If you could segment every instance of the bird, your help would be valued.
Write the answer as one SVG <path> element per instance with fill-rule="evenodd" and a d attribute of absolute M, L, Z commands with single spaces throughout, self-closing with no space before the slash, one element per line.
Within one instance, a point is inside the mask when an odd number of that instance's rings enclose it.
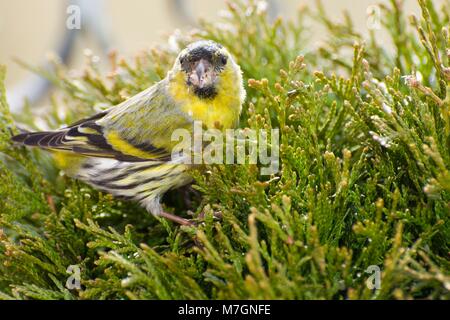
<path fill-rule="evenodd" d="M 165 78 L 141 92 L 119 104 L 94 115 L 53 131 L 35 132 L 23 132 L 11 138 L 15 144 L 41 148 L 52 152 L 57 166 L 69 176 L 82 181 L 99 190 L 119 198 L 138 202 L 152 215 L 165 218 L 182 225 L 192 225 L 192 220 L 166 212 L 161 205 L 161 197 L 168 191 L 193 182 L 189 171 L 192 166 L 171 155 L 176 142 L 171 139 L 174 130 L 183 129 L 192 134 L 195 121 L 207 128 L 233 129 L 238 125 L 243 104 L 246 96 L 241 69 L 227 49 L 220 44 L 211 40 L 199 40 L 188 45 L 180 52 Z"/>

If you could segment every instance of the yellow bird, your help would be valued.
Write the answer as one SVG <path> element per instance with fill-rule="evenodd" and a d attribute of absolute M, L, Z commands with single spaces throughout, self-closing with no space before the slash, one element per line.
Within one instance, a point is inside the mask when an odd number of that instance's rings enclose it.
<path fill-rule="evenodd" d="M 195 121 L 200 121 L 205 128 L 232 128 L 237 125 L 245 95 L 241 70 L 227 50 L 221 45 L 212 41 L 199 41 L 191 44 L 180 52 L 172 68 L 164 79 L 149 88 L 114 107 L 61 129 L 45 132 L 29 132 L 20 134 L 11 138 L 14 142 L 29 146 L 34 146 L 54 151 L 56 162 L 67 174 L 83 181 L 98 189 L 112 194 L 118 197 L 137 201 L 155 216 L 160 216 L 185 225 L 190 224 L 189 220 L 164 212 L 160 203 L 161 196 L 169 190 L 188 184 L 192 180 L 188 170 L 190 166 L 172 157 L 172 150 L 177 142 L 171 139 L 174 130 L 185 129 L 192 134 Z"/>

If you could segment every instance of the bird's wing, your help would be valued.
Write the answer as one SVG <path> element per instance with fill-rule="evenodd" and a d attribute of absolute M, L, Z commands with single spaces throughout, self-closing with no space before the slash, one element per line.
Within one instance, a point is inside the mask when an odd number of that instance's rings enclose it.
<path fill-rule="evenodd" d="M 179 112 L 167 96 L 161 95 L 161 89 L 157 90 L 151 88 L 115 107 L 91 117 L 77 122 L 68 127 L 54 131 L 22 133 L 12 138 L 14 142 L 26 145 L 56 150 L 63 150 L 89 156 L 110 158 L 129 162 L 154 160 L 167 161 L 171 155 L 171 130 L 177 128 L 188 128 L 191 120 Z"/>

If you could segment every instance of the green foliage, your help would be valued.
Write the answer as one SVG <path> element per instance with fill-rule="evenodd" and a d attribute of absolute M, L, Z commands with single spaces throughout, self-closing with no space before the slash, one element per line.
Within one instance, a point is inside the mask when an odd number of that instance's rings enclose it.
<path fill-rule="evenodd" d="M 0 89 L 0 197 L 0 299 L 359 299 L 450 298 L 449 227 L 450 199 L 450 72 L 449 2 L 440 10 L 429 0 L 419 0 L 423 16 L 406 19 L 399 0 L 383 6 L 383 25 L 391 35 L 395 53 L 390 52 L 377 42 L 373 30 L 367 40 L 355 30 L 348 18 L 341 24 L 329 20 L 320 4 L 315 12 L 303 8 L 294 22 L 278 19 L 271 23 L 259 4 L 232 2 L 221 23 L 203 22 L 201 29 L 191 35 L 174 37 L 175 47 L 164 47 L 141 53 L 131 63 L 111 53 L 111 72 L 103 75 L 93 55 L 87 55 L 87 68 L 80 74 L 69 73 L 56 60 L 54 72 L 45 74 L 58 88 L 44 119 L 48 127 L 54 128 L 123 101 L 164 77 L 180 47 L 197 38 L 213 39 L 228 47 L 241 65 L 248 84 L 248 97 L 240 126 L 255 129 L 280 128 L 280 172 L 271 176 L 261 176 L 257 165 L 215 165 L 197 169 L 190 207 L 179 200 L 185 194 L 176 190 L 166 198 L 167 210 L 182 215 L 204 215 L 204 222 L 196 227 L 181 227 L 155 219 L 135 204 L 113 199 L 59 173 L 46 153 L 12 146 L 8 139 L 16 129 L 6 102 L 4 88 Z M 307 49 L 305 21 L 309 16 L 321 21 L 328 31 L 327 41 L 317 49 Z M 67 289 L 66 284 L 70 264 L 81 268 L 81 289 Z M 366 284 L 371 264 L 381 268 L 381 289 L 372 291 Z M 17 120 L 33 128 L 34 111 L 29 108 Z M 0 74 L 1 84 L 6 70 L 2 68 Z"/>

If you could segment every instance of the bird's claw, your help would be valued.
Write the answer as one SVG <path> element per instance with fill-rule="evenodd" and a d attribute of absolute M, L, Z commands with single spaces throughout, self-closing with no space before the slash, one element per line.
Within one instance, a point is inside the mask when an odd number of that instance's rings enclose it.
<path fill-rule="evenodd" d="M 193 219 L 186 219 L 170 213 L 164 212 L 161 213 L 160 216 L 166 219 L 174 222 L 180 224 L 178 225 L 191 226 L 195 227 L 198 226 L 205 221 L 205 213 L 202 211 L 198 216 L 197 218 Z M 221 212 L 218 211 L 213 213 L 214 218 L 221 220 L 222 216 Z"/>

